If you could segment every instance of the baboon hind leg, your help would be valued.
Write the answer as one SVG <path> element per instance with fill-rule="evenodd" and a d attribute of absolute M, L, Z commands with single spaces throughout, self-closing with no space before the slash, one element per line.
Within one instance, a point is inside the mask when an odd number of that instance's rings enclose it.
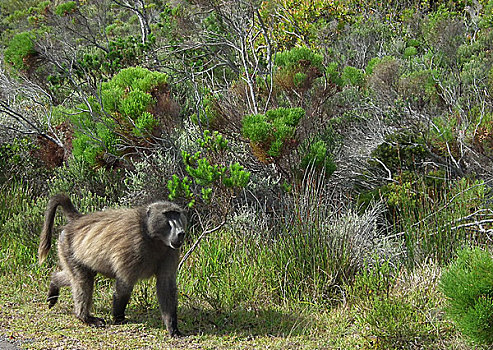
<path fill-rule="evenodd" d="M 115 291 L 113 295 L 113 315 L 115 324 L 121 324 L 125 323 L 125 310 L 130 298 L 133 289 L 133 285 L 125 282 L 119 279 L 116 279 L 115 287 Z"/>
<path fill-rule="evenodd" d="M 92 271 L 86 268 L 77 266 L 72 268 L 71 271 L 73 275 L 71 279 L 72 292 L 74 303 L 74 311 L 77 318 L 89 325 L 95 327 L 102 327 L 106 324 L 103 319 L 95 317 L 90 314 L 90 309 L 92 305 L 92 300 L 94 285 L 95 272 Z"/>
<path fill-rule="evenodd" d="M 70 286 L 70 281 L 69 277 L 66 272 L 62 270 L 63 271 L 55 272 L 52 276 L 50 283 L 47 301 L 49 302 L 49 308 L 51 308 L 56 304 L 58 300 L 60 287 Z"/>

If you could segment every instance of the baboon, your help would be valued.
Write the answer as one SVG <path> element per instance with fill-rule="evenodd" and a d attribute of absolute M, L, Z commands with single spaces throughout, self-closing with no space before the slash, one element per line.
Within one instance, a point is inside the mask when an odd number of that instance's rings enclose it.
<path fill-rule="evenodd" d="M 52 275 L 48 296 L 49 308 L 53 307 L 57 302 L 60 287 L 71 286 L 75 315 L 86 324 L 97 327 L 104 326 L 105 321 L 90 314 L 95 273 L 116 279 L 113 297 L 113 315 L 115 323 L 119 324 L 125 322 L 125 308 L 129 301 L 133 287 L 138 280 L 156 276 L 156 289 L 162 318 L 171 336 L 181 336 L 177 324 L 177 298 L 176 277 L 181 247 L 184 241 L 186 222 L 184 211 L 176 204 L 164 200 L 133 209 L 117 209 L 100 211 L 83 215 L 79 213 L 66 195 L 58 194 L 50 199 L 45 214 L 44 226 L 41 233 L 38 254 L 40 264 L 45 260 L 50 249 L 51 244 L 54 219 L 57 207 L 60 206 L 68 221 L 59 236 L 58 245 L 58 254 L 60 270 Z"/>

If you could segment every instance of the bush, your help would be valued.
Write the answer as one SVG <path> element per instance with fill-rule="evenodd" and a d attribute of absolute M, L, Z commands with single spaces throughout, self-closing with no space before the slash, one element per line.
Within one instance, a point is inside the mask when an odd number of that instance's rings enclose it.
<path fill-rule="evenodd" d="M 292 49 L 284 52 L 279 53 L 276 57 L 275 64 L 280 67 L 282 67 L 289 70 L 298 68 L 302 65 L 307 65 L 307 63 L 312 66 L 317 68 L 322 69 L 323 56 L 314 52 L 314 51 L 305 47 L 296 47 Z"/>
<path fill-rule="evenodd" d="M 29 65 L 27 63 L 29 58 L 33 56 L 37 53 L 34 47 L 34 34 L 30 32 L 22 32 L 17 34 L 12 38 L 4 52 L 4 61 L 9 64 L 14 68 L 18 70 L 22 70 L 27 69 Z"/>
<path fill-rule="evenodd" d="M 370 160 L 369 163 L 374 166 L 380 167 L 384 166 L 393 173 L 401 173 L 402 171 L 409 170 L 415 171 L 421 168 L 429 153 L 426 149 L 425 140 L 419 135 L 411 131 L 405 130 L 386 135 L 383 143 L 377 146 L 375 150 L 371 153 L 371 157 L 380 161 Z"/>
<path fill-rule="evenodd" d="M 442 275 L 440 282 L 440 288 L 447 300 L 446 313 L 455 323 L 463 333 L 475 342 L 483 344 L 493 344 L 493 259 L 488 251 L 483 250 L 479 248 L 465 249 L 458 252 L 457 260 L 450 265 Z"/>
<path fill-rule="evenodd" d="M 56 169 L 55 173 L 50 182 L 49 187 L 49 196 L 59 193 L 64 193 L 72 195 L 79 198 L 92 197 L 98 197 L 103 198 L 108 203 L 117 203 L 125 185 L 122 180 L 123 171 L 118 169 L 112 170 L 106 170 L 103 168 L 95 169 L 86 162 L 73 157 L 68 161 L 66 165 Z"/>
<path fill-rule="evenodd" d="M 63 16 L 71 13 L 76 10 L 77 5 L 75 1 L 69 1 L 58 5 L 55 9 L 55 14 L 59 16 Z"/>
<path fill-rule="evenodd" d="M 30 138 L 24 138 L 18 137 L 9 142 L 0 143 L 0 186 L 12 182 L 28 182 L 34 192 L 33 195 L 44 193 L 46 185 L 46 179 L 49 175 L 49 171 L 37 156 L 39 152 L 39 148 Z"/>
<path fill-rule="evenodd" d="M 293 88 L 301 91 L 309 89 L 312 86 L 315 79 L 322 75 L 323 69 L 323 56 L 310 49 L 303 47 L 295 47 L 296 48 L 277 54 L 275 61 L 276 66 L 279 68 L 275 74 L 275 79 L 276 85 L 283 88 L 288 94 Z"/>
<path fill-rule="evenodd" d="M 265 115 L 259 114 L 246 116 L 241 123 L 243 124 L 242 131 L 243 135 L 249 139 L 254 147 L 260 150 L 262 154 L 260 158 L 268 159 L 268 157 L 279 158 L 286 149 L 288 145 L 294 141 L 296 127 L 305 114 L 305 111 L 301 108 L 277 108 L 266 112 Z"/>
<path fill-rule="evenodd" d="M 328 139 L 308 140 L 307 145 L 302 145 L 304 146 L 299 148 L 302 153 L 302 157 L 301 161 L 300 168 L 305 171 L 311 167 L 313 167 L 319 171 L 319 172 L 323 172 L 326 177 L 329 177 L 335 171 L 337 167 L 334 161 L 333 151 L 334 147 L 334 140 Z"/>
<path fill-rule="evenodd" d="M 92 165 L 105 164 L 104 155 L 110 154 L 119 156 L 123 155 L 118 150 L 123 138 L 128 142 L 135 143 L 152 136 L 152 133 L 159 124 L 157 116 L 151 113 L 157 102 L 154 95 L 166 88 L 167 74 L 154 72 L 138 67 L 133 67 L 122 70 L 109 81 L 102 84 L 101 93 L 102 106 L 107 114 L 101 115 L 96 113 L 100 108 L 94 98 L 90 101 L 94 115 L 87 112 L 76 114 L 70 118 L 78 128 L 74 135 L 73 144 L 73 154 L 76 158 L 87 162 Z"/>
<path fill-rule="evenodd" d="M 359 213 L 349 208 L 343 208 L 344 204 L 338 202 L 337 209 L 333 205 L 333 194 L 320 175 L 313 172 L 306 174 L 301 183 L 294 185 L 290 194 L 285 196 L 282 203 L 281 216 L 275 220 L 275 226 L 267 236 L 270 242 L 266 248 L 265 262 L 263 263 L 272 274 L 265 278 L 273 288 L 279 287 L 278 296 L 280 300 L 305 301 L 315 304 L 326 304 L 338 297 L 342 286 L 347 285 L 365 265 L 373 263 L 375 259 L 395 259 L 396 250 L 389 240 L 383 239 L 377 223 L 380 218 L 382 206 L 378 204 L 371 205 L 364 213 Z M 284 271 L 281 275 L 277 271 Z"/>
<path fill-rule="evenodd" d="M 363 85 L 365 77 L 364 76 L 364 72 L 361 70 L 357 68 L 350 66 L 345 66 L 342 73 L 341 78 L 344 85 L 359 86 L 361 87 Z"/>
<path fill-rule="evenodd" d="M 228 204 L 233 194 L 238 190 L 245 187 L 248 183 L 250 178 L 250 172 L 244 170 L 242 166 L 238 163 L 233 163 L 225 164 L 225 158 L 228 152 L 230 152 L 227 139 L 217 131 L 213 132 L 205 130 L 201 138 L 196 141 L 202 150 L 192 154 L 182 150 L 182 155 L 185 166 L 185 170 L 188 175 L 181 179 L 176 175 L 173 175 L 171 180 L 168 181 L 169 199 L 174 200 L 180 197 L 184 199 L 188 202 L 189 207 L 192 207 L 198 198 L 205 204 L 214 204 L 217 212 L 226 212 L 230 209 Z M 214 198 L 215 202 L 211 203 Z"/>

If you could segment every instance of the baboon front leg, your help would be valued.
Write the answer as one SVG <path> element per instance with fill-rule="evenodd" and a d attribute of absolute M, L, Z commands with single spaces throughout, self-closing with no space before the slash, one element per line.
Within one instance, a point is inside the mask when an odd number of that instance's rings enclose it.
<path fill-rule="evenodd" d="M 59 291 L 60 287 L 69 286 L 70 284 L 70 280 L 66 272 L 62 270 L 63 271 L 56 272 L 53 274 L 50 283 L 47 301 L 49 302 L 49 308 L 52 308 L 57 302 L 59 295 Z"/>
<path fill-rule="evenodd" d="M 71 284 L 74 303 L 74 311 L 77 318 L 89 325 L 95 327 L 101 327 L 105 325 L 105 320 L 90 315 L 90 309 L 92 305 L 92 299 L 94 284 L 94 279 L 95 273 L 87 269 L 80 267 L 73 268 L 73 274 Z"/>
<path fill-rule="evenodd" d="M 165 324 L 169 333 L 173 337 L 177 337 L 182 336 L 181 332 L 178 330 L 177 321 L 177 298 L 176 275 L 169 275 L 165 274 L 157 277 L 157 282 L 156 286 L 158 299 L 161 313 L 163 321 Z"/>
<path fill-rule="evenodd" d="M 115 291 L 113 295 L 113 316 L 115 324 L 121 324 L 125 323 L 125 310 L 130 298 L 133 289 L 133 285 L 126 283 L 121 280 L 117 279 L 115 285 Z"/>

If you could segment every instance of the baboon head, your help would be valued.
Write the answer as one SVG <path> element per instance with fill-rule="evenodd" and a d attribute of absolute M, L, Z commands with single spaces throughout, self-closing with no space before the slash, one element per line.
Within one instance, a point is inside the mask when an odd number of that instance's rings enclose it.
<path fill-rule="evenodd" d="M 184 241 L 186 225 L 186 218 L 181 208 L 175 204 L 170 202 L 157 202 L 148 206 L 147 211 L 147 227 L 149 235 L 154 238 L 161 240 L 166 245 L 174 249 L 179 249 L 182 245 Z"/>

